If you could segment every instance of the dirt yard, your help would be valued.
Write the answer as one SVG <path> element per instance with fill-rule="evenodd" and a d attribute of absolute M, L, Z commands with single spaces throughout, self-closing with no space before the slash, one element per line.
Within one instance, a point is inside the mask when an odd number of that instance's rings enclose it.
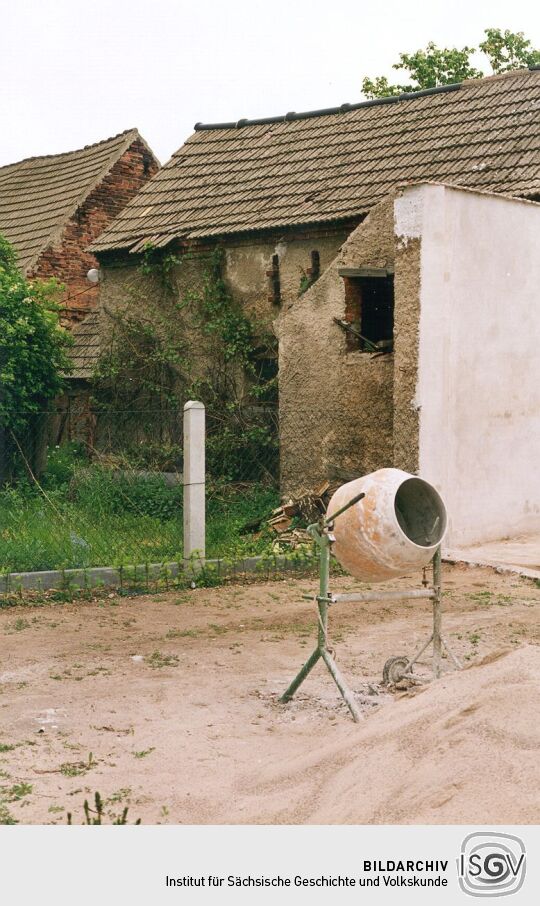
<path fill-rule="evenodd" d="M 9 608 L 0 612 L 0 822 L 65 823 L 68 811 L 80 823 L 84 799 L 100 791 L 110 817 L 129 805 L 128 820 L 146 823 L 536 823 L 540 812 L 539 589 L 532 582 L 486 570 L 445 567 L 445 629 L 452 646 L 468 668 L 418 690 L 389 692 L 381 686 L 383 665 L 388 656 L 411 652 L 430 631 L 429 602 L 335 606 L 330 614 L 331 637 L 339 664 L 356 692 L 368 697 L 361 725 L 353 724 L 328 674 L 319 665 L 290 705 L 279 705 L 278 697 L 312 649 L 316 634 L 315 604 L 301 599 L 302 592 L 314 592 L 317 582 L 306 579 L 127 598 L 112 596 L 96 602 Z M 351 579 L 337 579 L 333 590 L 361 588 Z M 410 578 L 384 586 L 411 585 Z"/>

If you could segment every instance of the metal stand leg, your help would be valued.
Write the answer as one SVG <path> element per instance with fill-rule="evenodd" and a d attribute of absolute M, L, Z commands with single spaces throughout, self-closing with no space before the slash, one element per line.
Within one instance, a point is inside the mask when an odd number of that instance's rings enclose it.
<path fill-rule="evenodd" d="M 441 674 L 441 664 L 442 652 L 445 651 L 452 661 L 457 670 L 462 670 L 462 664 L 452 651 L 446 639 L 442 634 L 441 630 L 442 622 L 442 601 L 441 578 L 441 548 L 439 547 L 433 559 L 433 584 L 434 588 L 433 611 L 434 615 L 433 632 L 433 641 L 434 655 L 433 668 L 435 678 L 439 678 Z"/>
<path fill-rule="evenodd" d="M 442 655 L 445 650 L 457 669 L 462 669 L 461 663 L 451 650 L 447 641 L 442 634 L 442 610 L 441 551 L 439 547 L 433 558 L 432 564 L 433 570 L 433 631 L 429 639 L 422 648 L 409 663 L 406 673 L 408 673 L 430 643 L 433 643 L 433 675 L 435 679 L 440 678 L 442 671 Z"/>
<path fill-rule="evenodd" d="M 320 582 L 318 600 L 318 646 L 279 700 L 284 703 L 289 701 L 320 658 L 323 660 L 350 711 L 354 721 L 359 722 L 361 718 L 361 713 L 354 699 L 354 695 L 347 685 L 329 651 L 327 633 L 329 596 L 328 592 L 330 559 L 330 540 L 324 532 L 320 532 L 316 527 L 310 527 L 310 532 L 320 547 Z"/>
<path fill-rule="evenodd" d="M 408 659 L 399 657 L 391 658 L 386 662 L 383 674 L 387 677 L 386 681 L 395 683 L 404 678 L 409 678 L 417 682 L 425 682 L 426 678 L 413 672 L 413 668 L 431 644 L 433 648 L 433 678 L 438 679 L 442 674 L 442 659 L 444 650 L 448 655 L 457 669 L 462 669 L 462 665 L 451 650 L 447 641 L 442 634 L 442 588 L 441 549 L 438 548 L 432 560 L 433 583 L 427 595 L 432 600 L 433 616 L 433 632 L 412 657 Z M 423 585 L 428 586 L 424 571 Z"/>
<path fill-rule="evenodd" d="M 295 678 L 284 693 L 279 700 L 284 703 L 288 702 L 302 683 L 321 656 L 320 648 L 316 648 L 310 657 L 301 669 Z"/>
<path fill-rule="evenodd" d="M 444 636 L 441 636 L 443 647 L 454 664 L 455 668 L 459 670 L 463 669 L 463 665 L 459 660 L 454 654 L 448 644 Z"/>
<path fill-rule="evenodd" d="M 359 722 L 361 718 L 361 714 L 355 701 L 353 692 L 349 688 L 339 670 L 335 662 L 327 650 L 322 650 L 321 656 L 336 684 L 340 692 L 342 697 L 347 705 L 355 722 Z"/>
<path fill-rule="evenodd" d="M 441 674 L 442 642 L 441 632 L 442 614 L 441 572 L 441 550 L 439 546 L 433 558 L 433 590 L 434 594 L 433 599 L 433 674 L 436 679 L 440 678 Z"/>

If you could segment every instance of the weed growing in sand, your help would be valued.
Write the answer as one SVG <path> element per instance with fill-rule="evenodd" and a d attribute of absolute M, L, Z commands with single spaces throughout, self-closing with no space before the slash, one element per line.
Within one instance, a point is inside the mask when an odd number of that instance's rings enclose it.
<path fill-rule="evenodd" d="M 184 594 L 178 597 L 171 602 L 172 604 L 177 605 L 181 605 L 185 604 L 188 600 L 190 595 Z"/>
<path fill-rule="evenodd" d="M 30 627 L 30 623 L 27 619 L 19 618 L 10 624 L 8 624 L 7 628 L 9 632 L 17 632 L 22 631 Z"/>
<path fill-rule="evenodd" d="M 228 627 L 224 626 L 221 626 L 217 624 L 209 624 L 209 630 L 213 633 L 211 634 L 217 635 L 224 634 L 228 632 Z M 240 624 L 242 629 L 242 624 Z"/>
<path fill-rule="evenodd" d="M 60 772 L 65 776 L 71 777 L 84 775 L 94 767 L 98 763 L 94 760 L 92 752 L 91 754 L 90 752 L 87 761 L 71 762 L 66 762 L 60 765 Z"/>
<path fill-rule="evenodd" d="M 196 638 L 200 635 L 199 631 L 195 629 L 181 630 L 170 629 L 166 634 L 165 639 L 186 638 Z"/>
<path fill-rule="evenodd" d="M 125 800 L 128 800 L 132 792 L 131 788 L 121 788 L 116 792 L 111 795 L 107 800 L 107 804 L 112 804 L 119 803 Z"/>
<path fill-rule="evenodd" d="M 473 593 L 469 595 L 470 599 L 479 603 L 486 604 L 490 604 L 492 596 L 492 592 L 488 591 L 489 590 L 484 590 L 484 591 Z"/>
<path fill-rule="evenodd" d="M 33 785 L 23 782 L 14 784 L 9 788 L 2 788 L 0 791 L 3 797 L 9 802 L 19 801 L 33 792 Z"/>
<path fill-rule="evenodd" d="M 12 816 L 4 802 L 0 798 L 0 825 L 15 825 L 19 822 Z"/>
<path fill-rule="evenodd" d="M 107 668 L 102 666 L 99 666 L 91 670 L 87 671 L 85 675 L 88 677 L 93 676 L 103 675 L 107 676 L 111 675 L 111 671 Z M 82 679 L 82 677 L 79 678 Z"/>
<path fill-rule="evenodd" d="M 135 758 L 140 759 L 141 759 L 152 753 L 155 749 L 155 747 L 150 747 L 149 749 L 138 751 L 133 752 Z"/>
<path fill-rule="evenodd" d="M 17 747 L 13 744 L 0 744 L 0 753 L 6 753 L 14 750 Z"/>
<path fill-rule="evenodd" d="M 19 822 L 11 815 L 7 804 L 22 800 L 26 796 L 32 793 L 33 789 L 32 785 L 24 782 L 14 784 L 10 787 L 6 786 L 0 787 L 0 825 L 14 825 Z"/>
<path fill-rule="evenodd" d="M 100 793 L 96 792 L 94 798 L 95 809 L 91 809 L 87 800 L 84 801 L 83 809 L 85 818 L 83 824 L 90 825 L 100 825 L 108 823 L 102 819 L 105 819 L 104 803 Z M 127 825 L 128 807 L 125 807 L 120 816 L 112 816 L 113 820 L 110 823 L 114 825 Z M 67 818 L 67 824 L 72 826 L 72 813 L 68 811 Z M 142 824 L 140 818 L 133 823 L 136 825 Z"/>
<path fill-rule="evenodd" d="M 151 668 L 156 669 L 167 667 L 178 666 L 179 660 L 178 655 L 169 655 L 161 653 L 159 650 L 155 650 L 150 656 L 146 658 L 146 662 Z"/>

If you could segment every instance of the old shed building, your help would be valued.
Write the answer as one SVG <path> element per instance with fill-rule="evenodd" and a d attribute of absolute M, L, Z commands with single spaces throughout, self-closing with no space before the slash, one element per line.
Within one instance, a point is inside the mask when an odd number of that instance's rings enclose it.
<path fill-rule="evenodd" d="M 74 331 L 75 344 L 73 350 L 74 369 L 66 402 L 74 410 L 67 419 L 80 424 L 80 413 L 86 410 L 87 380 L 91 375 L 99 350 L 97 320 L 93 312 L 98 302 L 98 286 L 87 281 L 88 269 L 99 267 L 98 261 L 88 248 L 157 171 L 160 163 L 135 128 L 77 151 L 26 159 L 0 168 L 0 232 L 14 245 L 21 270 L 30 278 L 57 278 L 65 287 L 62 316 L 63 324 Z"/>
<path fill-rule="evenodd" d="M 55 277 L 66 285 L 65 318 L 69 324 L 79 321 L 97 304 L 97 286 L 89 286 L 86 277 L 88 270 L 99 263 L 87 247 L 95 240 L 158 169 L 159 163 L 136 129 L 130 129 L 116 136 L 76 151 L 27 159 L 0 168 L 0 231 L 14 246 L 21 269 L 29 277 Z"/>
<path fill-rule="evenodd" d="M 460 400 L 496 381 L 504 388 L 490 412 L 489 432 L 491 448 L 501 451 L 502 438 L 532 429 L 537 410 L 519 404 L 521 389 L 507 371 L 510 311 L 519 312 L 522 326 L 534 333 L 539 328 L 531 288 L 531 257 L 536 250 L 538 207 L 515 199 L 540 199 L 540 70 L 525 70 L 406 95 L 282 117 L 196 126 L 194 134 L 91 246 L 103 266 L 102 306 L 112 308 L 124 298 L 144 244 L 192 254 L 177 266 L 179 291 L 198 279 L 197 260 L 218 244 L 225 250 L 224 276 L 232 293 L 260 323 L 272 322 L 279 342 L 281 472 L 283 491 L 303 491 L 319 480 L 393 464 L 424 472 L 445 492 L 454 481 L 456 465 L 483 454 L 484 444 L 460 446 L 464 415 L 458 405 L 458 374 Z M 496 533 L 508 525 L 527 527 L 539 520 L 539 495 L 508 482 L 507 518 L 496 514 L 490 524 Z M 464 506 L 452 528 L 457 539 L 471 513 Z M 436 387 L 438 362 L 445 390 L 423 398 L 431 381 Z M 471 531 L 477 539 L 488 530 L 473 520 Z M 513 399 L 525 421 L 510 416 Z M 505 245 L 505 221 L 515 232 Z M 448 414 L 437 421 L 434 414 L 440 404 Z M 493 471 L 485 471 L 482 486 L 492 481 Z M 417 351 L 430 350 L 419 367 Z M 522 471 L 528 456 L 523 448 L 519 467 Z M 423 416 L 431 404 L 431 421 Z"/>

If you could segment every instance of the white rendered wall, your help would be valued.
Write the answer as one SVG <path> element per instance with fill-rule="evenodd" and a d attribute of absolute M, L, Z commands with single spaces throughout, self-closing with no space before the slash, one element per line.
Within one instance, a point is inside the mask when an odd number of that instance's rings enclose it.
<path fill-rule="evenodd" d="M 448 505 L 450 524 L 447 547 L 480 542 L 540 530 L 540 205 L 433 185 L 407 188 L 395 204 L 396 234 L 402 243 L 416 238 L 421 240 L 420 327 L 416 397 L 412 404 L 419 407 L 419 474 L 436 485 Z"/>

